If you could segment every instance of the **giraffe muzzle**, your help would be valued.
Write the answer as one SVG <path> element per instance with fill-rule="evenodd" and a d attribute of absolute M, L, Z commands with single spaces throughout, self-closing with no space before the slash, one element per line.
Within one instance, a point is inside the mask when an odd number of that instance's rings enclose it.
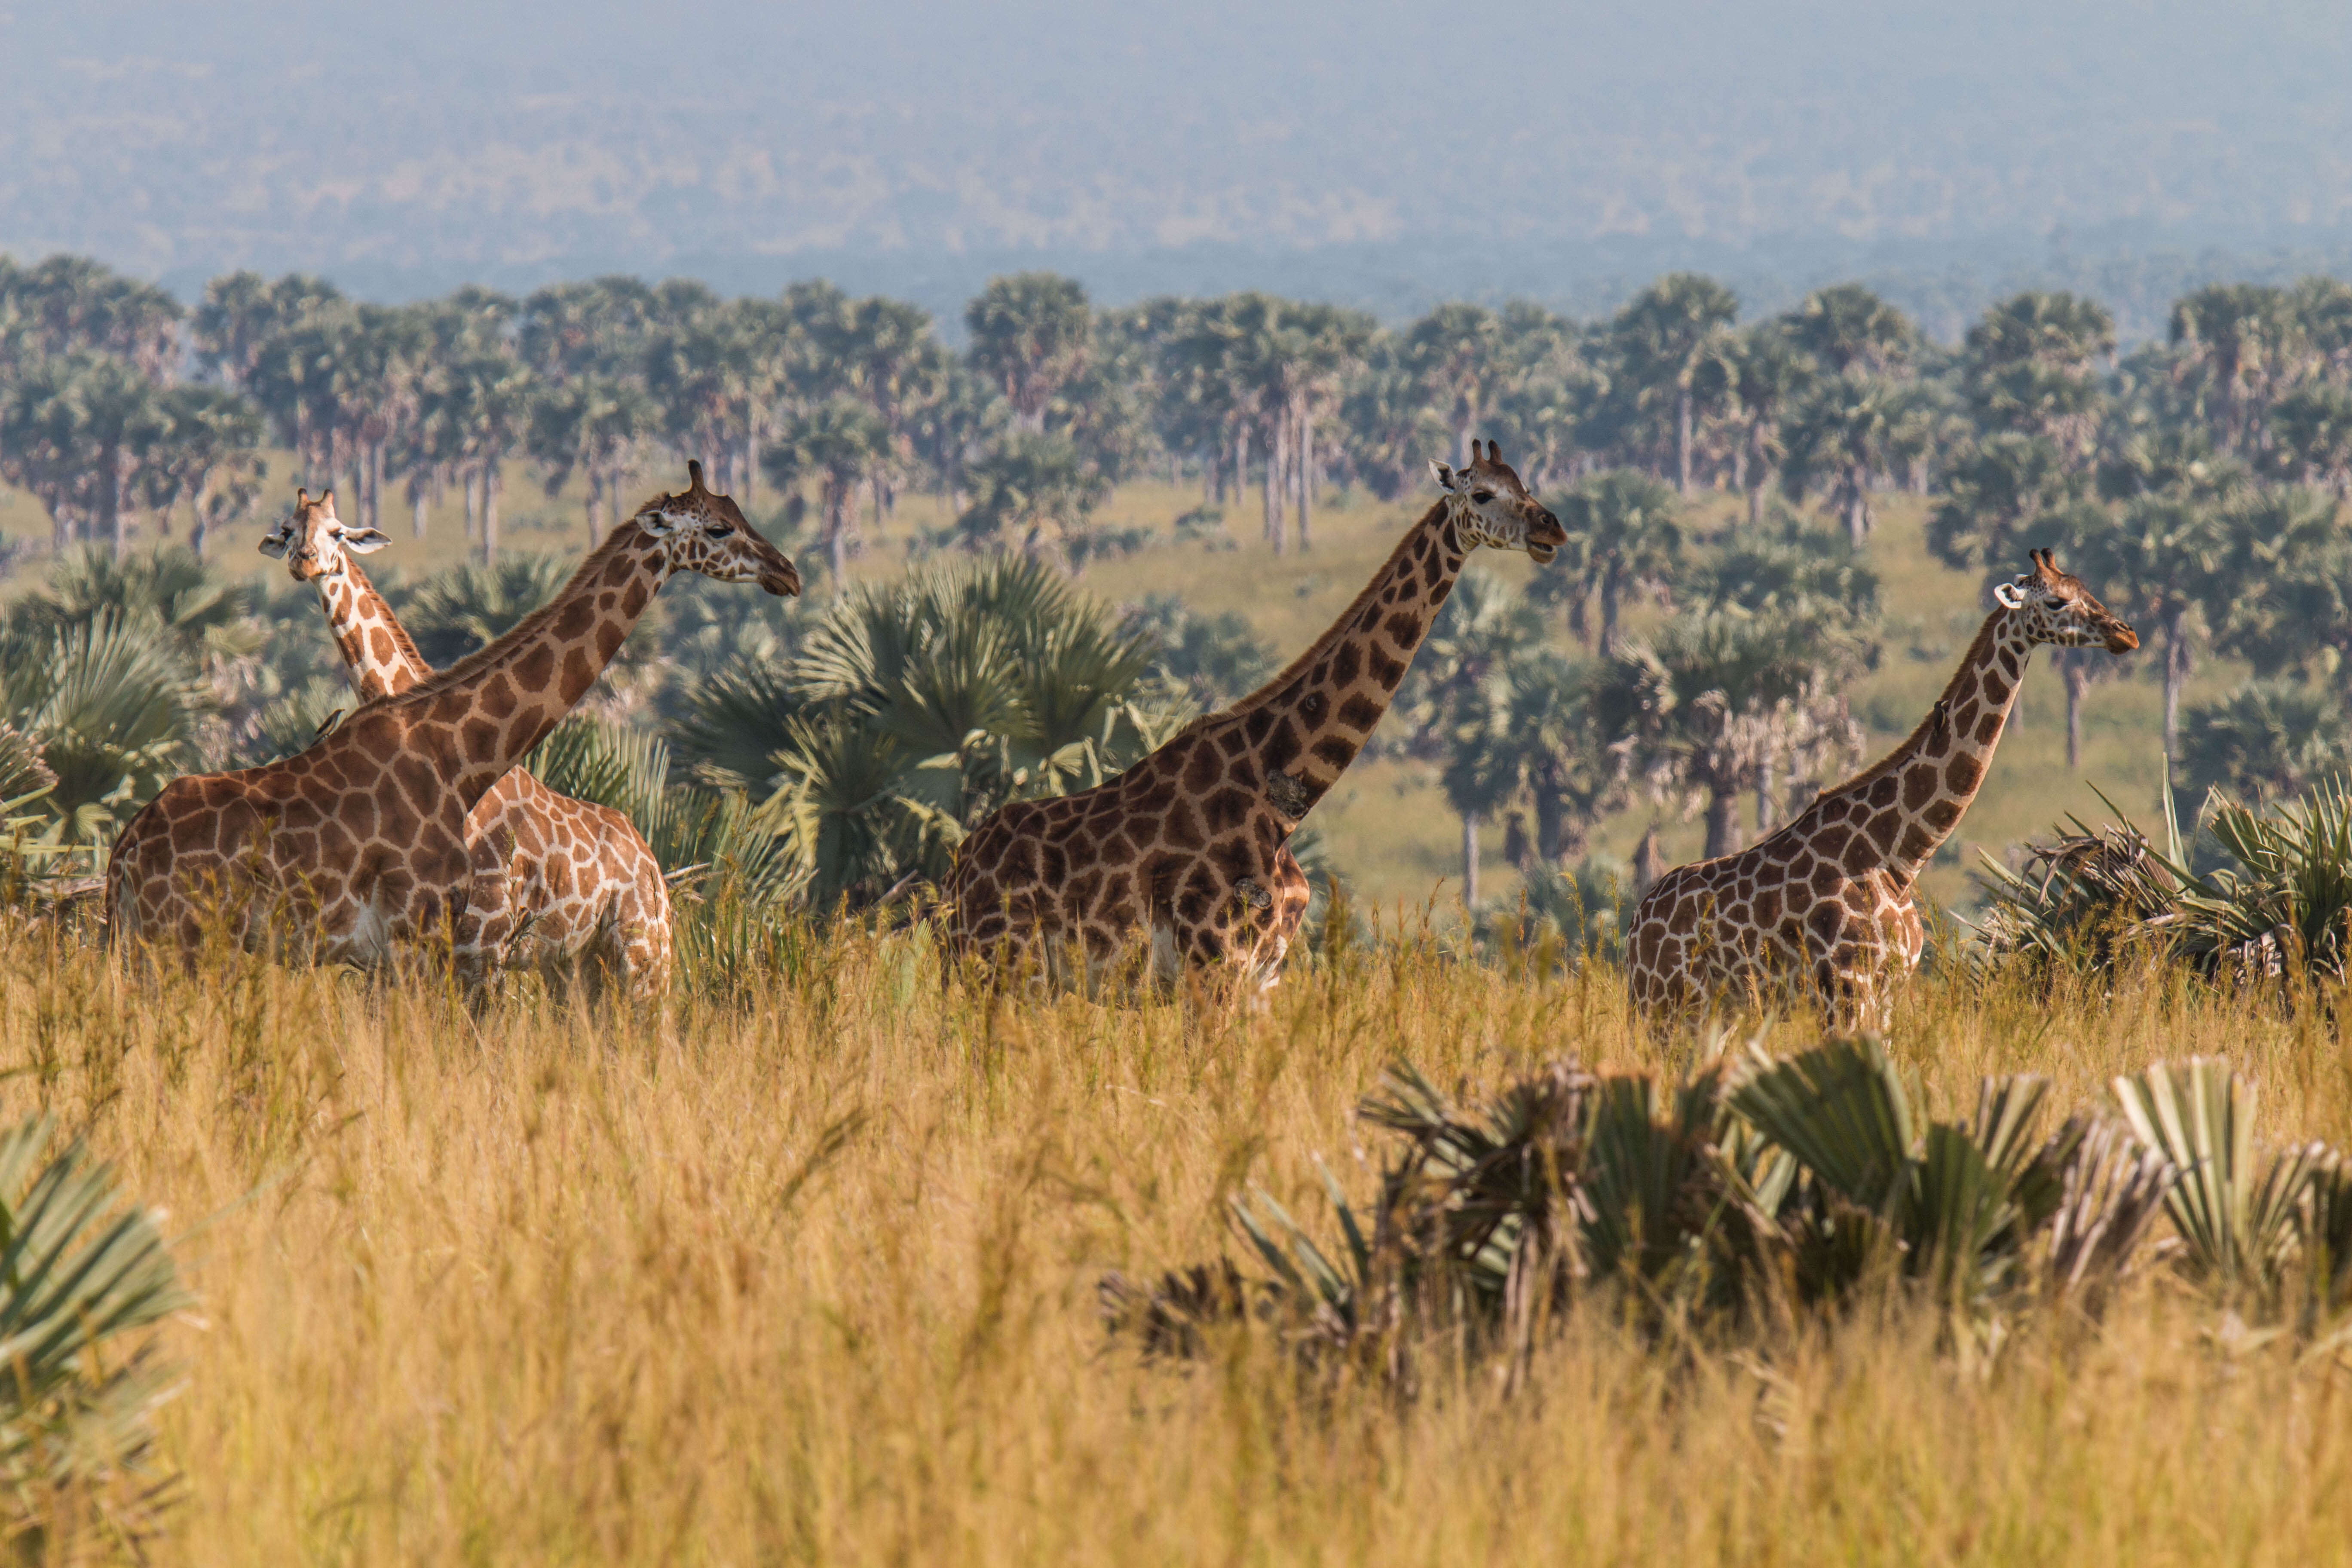
<path fill-rule="evenodd" d="M 2120 624 L 2109 631 L 2105 646 L 2110 653 L 2118 655 L 2135 650 L 2139 647 L 2139 640 L 2135 630 L 2129 626 Z"/>

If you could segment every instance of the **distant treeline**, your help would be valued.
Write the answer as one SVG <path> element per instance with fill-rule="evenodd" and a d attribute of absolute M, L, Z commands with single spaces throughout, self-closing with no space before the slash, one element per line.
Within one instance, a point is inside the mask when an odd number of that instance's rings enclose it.
<path fill-rule="evenodd" d="M 996 278 L 966 308 L 969 349 L 950 353 L 918 307 L 806 282 L 772 298 L 722 299 L 698 282 L 609 278 L 545 288 L 520 300 L 474 287 L 413 306 L 368 305 L 310 276 L 226 275 L 188 312 L 164 292 L 83 258 L 61 256 L 28 268 L 0 260 L 0 472 L 47 508 L 57 541 L 127 542 L 144 519 L 166 534 L 185 513 L 197 539 L 257 503 L 266 443 L 293 448 L 305 481 L 337 485 L 349 515 L 380 524 L 389 490 L 422 530 L 433 497 L 462 490 L 470 539 L 496 556 L 504 466 L 526 458 L 552 492 L 580 477 L 591 536 L 691 455 L 740 500 L 808 505 L 836 567 L 869 507 L 881 515 L 909 485 L 950 495 L 961 542 L 1009 540 L 1076 563 L 1101 544 L 1091 518 L 1109 487 L 1145 475 L 1199 485 L 1213 508 L 1250 494 L 1274 547 L 1310 542 L 1316 499 L 1327 485 L 1402 494 L 1429 456 L 1464 456 L 1473 434 L 1496 440 L 1539 489 L 1608 468 L 1743 492 L 1753 516 L 1771 491 L 1825 500 L 1860 542 L 1876 489 L 1967 489 L 1979 519 L 1946 528 L 1944 548 L 1978 562 L 2050 495 L 2037 474 L 2084 476 L 2138 440 L 2191 433 L 2256 476 L 2344 489 L 2352 473 L 2352 287 L 2317 277 L 2286 287 L 2214 285 L 2177 301 L 2168 338 L 2116 358 L 2114 321 L 2099 302 L 2066 293 L 2024 292 L 1990 309 L 1948 350 L 1863 285 L 1822 288 L 1785 314 L 1742 326 L 1731 290 L 1696 273 L 1662 276 L 1607 319 L 1580 323 L 1531 304 L 1443 304 L 1398 331 L 1349 310 L 1249 293 L 1097 310 L 1075 280 L 1039 272 Z"/>

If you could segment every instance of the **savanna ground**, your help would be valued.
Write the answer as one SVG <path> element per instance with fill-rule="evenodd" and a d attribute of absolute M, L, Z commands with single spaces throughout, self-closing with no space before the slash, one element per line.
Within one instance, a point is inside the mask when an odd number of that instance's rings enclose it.
<path fill-rule="evenodd" d="M 0 1069 L 11 1114 L 44 1106 L 121 1166 L 129 1189 L 164 1207 L 201 1309 L 162 1333 L 185 1378 L 162 1415 L 163 1456 L 185 1479 L 151 1556 L 158 1563 L 1189 1563 L 1743 1562 L 2309 1563 L 2352 1559 L 2352 1353 L 2252 1333 L 2153 1264 L 2094 1323 L 2031 1317 L 1986 1370 L 1937 1351 L 1933 1315 L 1892 1309 L 1796 1337 L 1648 1342 L 1597 1305 L 1570 1312 L 1513 1395 L 1486 1369 L 1447 1372 L 1442 1343 L 1411 1402 L 1372 1384 L 1302 1379 L 1267 1332 L 1230 1331 L 1191 1365 L 1148 1364 L 1102 1326 L 1097 1280 L 1244 1249 L 1223 1215 L 1226 1199 L 1260 1187 L 1328 1234 L 1321 1165 L 1360 1195 L 1380 1152 L 1352 1107 L 1393 1059 L 1475 1096 L 1545 1059 L 1676 1071 L 1704 1047 L 1637 1035 L 1612 970 L 1539 973 L 1458 962 L 1427 931 L 1297 965 L 1263 1015 L 1003 996 L 942 980 L 924 933 L 794 932 L 725 994 L 684 987 L 660 1019 L 591 1014 L 517 993 L 475 1014 L 432 983 L 384 984 L 216 952 L 188 973 L 139 977 L 57 926 L 25 922 L 0 934 Z M 2101 1100 L 2114 1074 L 2203 1051 L 2258 1080 L 2267 1135 L 2352 1141 L 2352 1064 L 2335 998 L 2232 1002 L 2154 970 L 2104 992 L 1929 975 L 1901 1005 L 1887 1043 L 1944 1111 L 1965 1110 L 1982 1073 L 2045 1072 L 2062 1109 Z M 1811 1026 L 1782 1022 L 1763 1041 L 1777 1053 L 1808 1043 Z"/>

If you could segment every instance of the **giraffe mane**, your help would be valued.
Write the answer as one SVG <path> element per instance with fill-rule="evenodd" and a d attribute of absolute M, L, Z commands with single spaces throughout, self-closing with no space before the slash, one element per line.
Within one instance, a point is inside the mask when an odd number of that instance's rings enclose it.
<path fill-rule="evenodd" d="M 1317 640 L 1263 685 L 1222 710 L 1202 716 L 1195 724 L 1244 716 L 1278 696 L 1299 679 L 1340 639 L 1353 631 L 1358 616 L 1370 599 L 1392 581 L 1390 571 L 1423 531 L 1444 515 L 1448 502 L 1440 498 L 1403 536 L 1391 554 L 1359 594 Z"/>

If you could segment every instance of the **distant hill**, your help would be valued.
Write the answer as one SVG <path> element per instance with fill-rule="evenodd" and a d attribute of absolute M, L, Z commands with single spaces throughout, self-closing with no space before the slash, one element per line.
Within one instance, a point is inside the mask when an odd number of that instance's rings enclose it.
<path fill-rule="evenodd" d="M 1802 8 L 1727 4 L 1381 5 L 961 4 L 774 6 L 727 0 L 616 7 L 424 0 L 396 7 L 232 0 L 200 7 L 125 0 L 39 8 L 0 0 L 0 249 L 86 251 L 186 289 L 226 267 L 310 268 L 383 297 L 434 293 L 467 278 L 511 287 L 601 270 L 698 273 L 723 288 L 762 289 L 815 271 L 951 310 L 990 270 L 1049 264 L 1086 276 L 1103 298 L 1257 284 L 1406 313 L 1441 296 L 1520 293 L 1592 311 L 1666 266 L 1705 267 L 1769 306 L 1828 276 L 1869 276 L 1935 326 L 2013 280 L 2078 282 L 2116 301 L 2124 319 L 2208 275 L 2342 267 L 2352 240 L 2352 34 L 2333 4 L 2204 6 L 2176 0 L 2074 8 L 1999 0 L 1962 6 L 1832 0 Z"/>

